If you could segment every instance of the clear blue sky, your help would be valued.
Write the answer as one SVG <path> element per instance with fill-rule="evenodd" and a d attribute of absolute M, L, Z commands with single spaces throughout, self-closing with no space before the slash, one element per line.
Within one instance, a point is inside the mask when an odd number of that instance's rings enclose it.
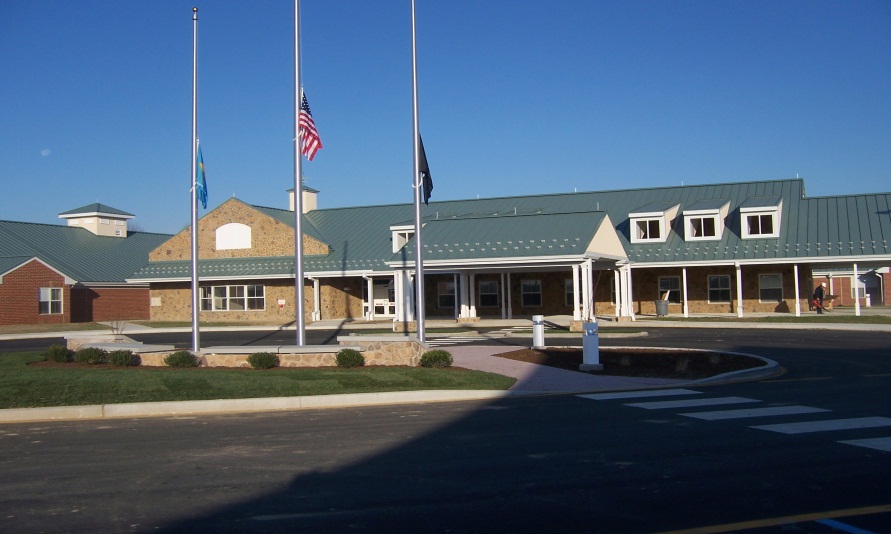
<path fill-rule="evenodd" d="M 420 121 L 435 187 L 432 201 L 453 199 L 803 177 L 809 196 L 890 191 L 891 187 L 891 1 L 713 0 L 643 1 L 417 0 Z M 58 213 L 97 201 L 136 214 L 135 224 L 145 231 L 176 232 L 189 224 L 192 38 L 191 6 L 199 6 L 199 130 L 207 172 L 210 209 L 233 196 L 249 203 L 284 208 L 293 179 L 293 1 L 187 1 L 3 0 L 0 4 L 0 219 L 59 224 Z M 410 0 L 301 0 L 303 81 L 324 146 L 313 162 L 304 163 L 305 184 L 321 191 L 320 207 L 412 202 Z"/>

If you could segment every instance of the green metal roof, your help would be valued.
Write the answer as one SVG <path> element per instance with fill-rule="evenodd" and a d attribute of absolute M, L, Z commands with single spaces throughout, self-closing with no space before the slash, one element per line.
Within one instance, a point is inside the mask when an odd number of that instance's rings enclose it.
<path fill-rule="evenodd" d="M 0 221 L 0 265 L 14 263 L 16 258 L 38 258 L 48 265 L 81 283 L 122 282 L 134 272 L 148 262 L 149 252 L 169 239 L 170 235 L 139 232 L 130 232 L 127 237 L 108 237 L 95 235 L 84 228 L 22 222 Z"/>
<path fill-rule="evenodd" d="M 124 211 L 99 203 L 92 203 L 77 209 L 69 210 L 59 214 L 60 217 L 66 216 L 86 214 L 98 214 L 115 215 L 125 217 L 134 217 L 134 215 Z"/>
<path fill-rule="evenodd" d="M 426 261 L 496 261 L 500 258 L 543 258 L 562 255 L 582 257 L 596 229 L 607 214 L 630 261 L 640 265 L 729 262 L 756 262 L 785 261 L 818 262 L 854 258 L 891 263 L 891 193 L 813 198 L 805 198 L 802 179 L 701 185 L 432 202 L 421 208 L 425 224 L 421 238 Z M 414 206 L 408 203 L 313 210 L 305 215 L 305 232 L 330 246 L 328 256 L 306 256 L 303 264 L 308 274 L 326 272 L 390 271 L 389 262 L 413 259 L 414 247 L 411 241 L 398 254 L 393 253 L 390 227 L 413 224 Z M 663 206 L 662 211 L 676 205 L 680 207 L 664 242 L 630 243 L 630 214 Z M 687 210 L 719 208 L 730 202 L 729 210 L 721 239 L 710 241 L 684 240 L 683 213 Z M 778 238 L 742 239 L 740 206 L 775 207 L 782 201 Z M 264 262 L 269 258 L 247 258 L 236 260 L 201 260 L 198 269 L 243 269 L 245 276 L 264 276 L 261 265 L 247 267 L 252 262 Z M 254 207 L 293 227 L 293 211 Z M 285 258 L 276 272 L 283 275 L 293 275 L 293 258 Z M 151 276 L 144 269 L 133 278 L 170 278 L 162 275 Z M 188 277 L 188 261 L 184 261 L 177 272 Z"/>
<path fill-rule="evenodd" d="M 428 220 L 422 231 L 422 245 L 425 261 L 446 260 L 462 261 L 502 258 L 540 258 L 584 255 L 596 231 L 605 217 L 605 213 L 589 211 L 573 213 L 545 213 L 493 214 L 489 216 L 476 215 L 466 217 Z M 391 257 L 391 261 L 399 261 L 404 257 L 413 261 L 416 249 L 412 246 L 406 246 L 404 255 L 399 251 Z"/>

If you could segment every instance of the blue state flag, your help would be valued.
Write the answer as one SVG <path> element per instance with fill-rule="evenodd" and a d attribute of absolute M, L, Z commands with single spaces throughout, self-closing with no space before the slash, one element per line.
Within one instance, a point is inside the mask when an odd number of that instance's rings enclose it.
<path fill-rule="evenodd" d="M 207 190 L 205 172 L 205 168 L 201 149 L 199 141 L 197 148 L 197 166 L 196 191 L 197 197 L 200 201 L 202 205 L 202 208 L 206 209 L 207 205 Z"/>

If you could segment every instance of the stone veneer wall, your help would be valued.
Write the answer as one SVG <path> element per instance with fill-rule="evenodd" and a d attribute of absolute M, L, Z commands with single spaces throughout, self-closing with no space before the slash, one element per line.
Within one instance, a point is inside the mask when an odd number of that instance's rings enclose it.
<path fill-rule="evenodd" d="M 208 259 L 247 257 L 294 256 L 294 228 L 258 211 L 248 204 L 232 198 L 200 219 L 198 240 L 199 258 Z M 191 228 L 186 228 L 149 254 L 149 261 L 166 261 L 187 260 L 191 259 Z M 216 230 L 223 225 L 234 222 L 245 224 L 251 228 L 251 248 L 222 250 L 216 250 Z M 327 254 L 329 251 L 327 245 L 304 234 L 303 242 L 305 255 Z"/>
<path fill-rule="evenodd" d="M 302 353 L 279 353 L 280 367 L 336 367 L 336 353 L 343 347 L 358 347 L 365 358 L 365 365 L 386 366 L 418 366 L 421 355 L 428 349 L 416 339 L 403 336 L 346 336 L 338 338 L 339 346 L 316 352 L 309 351 Z M 204 352 L 200 356 L 200 365 L 208 367 L 250 367 L 246 360 L 251 352 L 216 354 Z M 142 366 L 165 366 L 163 359 L 172 352 L 139 353 Z"/>

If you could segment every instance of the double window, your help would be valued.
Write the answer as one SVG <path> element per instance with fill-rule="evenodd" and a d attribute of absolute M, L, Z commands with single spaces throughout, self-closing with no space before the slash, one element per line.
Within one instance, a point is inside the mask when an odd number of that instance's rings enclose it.
<path fill-rule="evenodd" d="M 479 281 L 479 306 L 482 308 L 494 308 L 500 306 L 499 298 L 498 281 L 484 281 Z"/>
<path fill-rule="evenodd" d="M 708 301 L 711 303 L 731 303 L 731 277 L 727 275 L 710 275 L 708 278 Z"/>
<path fill-rule="evenodd" d="M 200 310 L 205 311 L 260 311 L 265 310 L 265 288 L 261 285 L 230 285 L 228 286 L 205 286 L 200 288 Z"/>
<path fill-rule="evenodd" d="M 681 303 L 681 284 L 680 277 L 674 276 L 668 276 L 666 277 L 659 277 L 658 282 L 658 299 L 664 299 L 665 292 L 668 292 L 668 302 L 677 304 Z"/>
<path fill-rule="evenodd" d="M 658 241 L 663 239 L 661 231 L 661 219 L 641 219 L 634 221 L 634 241 Z"/>
<path fill-rule="evenodd" d="M 522 307 L 538 307 L 542 306 L 542 295 L 541 280 L 521 280 L 522 302 Z"/>
<path fill-rule="evenodd" d="M 39 288 L 39 314 L 43 315 L 56 314 L 62 314 L 62 288 Z"/>
<path fill-rule="evenodd" d="M 718 226 L 716 217 L 712 216 L 705 216 L 701 217 L 697 216 L 688 218 L 688 239 L 693 240 L 714 238 L 718 237 L 717 230 Z"/>

